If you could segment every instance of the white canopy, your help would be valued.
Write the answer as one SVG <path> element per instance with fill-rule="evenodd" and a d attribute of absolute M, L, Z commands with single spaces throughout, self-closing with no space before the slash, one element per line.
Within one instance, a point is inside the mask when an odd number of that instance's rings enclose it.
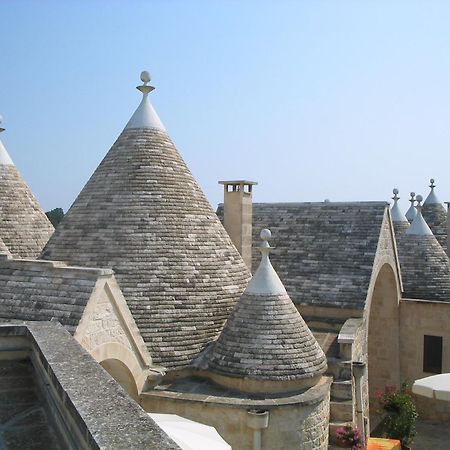
<path fill-rule="evenodd" d="M 450 373 L 446 373 L 432 376 L 416 380 L 412 387 L 412 392 L 418 395 L 421 395 L 427 397 L 450 402 Z"/>
<path fill-rule="evenodd" d="M 184 450 L 231 450 L 231 446 L 224 441 L 214 427 L 195 422 L 177 415 L 171 414 L 147 413 L 158 425 L 162 429 Z"/>

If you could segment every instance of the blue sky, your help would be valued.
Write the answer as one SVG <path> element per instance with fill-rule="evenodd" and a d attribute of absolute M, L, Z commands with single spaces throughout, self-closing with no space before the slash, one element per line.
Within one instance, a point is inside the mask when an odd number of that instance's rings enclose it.
<path fill-rule="evenodd" d="M 67 209 L 123 128 L 141 99 L 136 89 L 141 69 L 150 70 L 156 90 L 151 99 L 176 145 L 213 206 L 223 199 L 217 180 L 243 178 L 259 181 L 254 193 L 255 201 L 389 200 L 392 188 L 399 187 L 403 210 L 410 190 L 427 195 L 429 177 L 435 177 L 440 200 L 450 200 L 449 154 L 450 142 L 450 2 L 428 1 L 217 1 L 36 1 L 2 0 L 0 7 L 0 112 L 4 117 L 3 143 L 45 210 L 60 206 Z"/>

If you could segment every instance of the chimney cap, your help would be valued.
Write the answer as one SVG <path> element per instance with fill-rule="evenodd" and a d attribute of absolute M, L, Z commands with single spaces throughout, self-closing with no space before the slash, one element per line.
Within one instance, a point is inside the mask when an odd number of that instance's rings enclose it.
<path fill-rule="evenodd" d="M 246 180 L 232 180 L 228 181 L 224 180 L 226 181 L 218 181 L 219 184 L 224 185 L 242 185 L 240 184 L 249 185 L 258 185 L 258 182 Z"/>

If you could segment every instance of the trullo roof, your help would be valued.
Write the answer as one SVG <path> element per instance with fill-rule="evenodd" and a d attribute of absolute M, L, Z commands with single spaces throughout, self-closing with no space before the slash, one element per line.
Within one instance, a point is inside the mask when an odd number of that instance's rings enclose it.
<path fill-rule="evenodd" d="M 295 306 L 288 295 L 282 283 L 270 262 L 268 254 L 271 249 L 267 241 L 270 236 L 269 229 L 261 231 L 261 237 L 264 241 L 261 247 L 262 257 L 261 263 L 233 311 L 211 352 L 207 356 L 209 369 L 218 373 L 234 377 L 242 377 L 260 380 L 287 380 L 311 378 L 324 372 L 327 366 L 325 355 Z"/>
<path fill-rule="evenodd" d="M 13 257 L 20 258 L 37 258 L 53 232 L 54 229 L 28 186 L 17 169 L 0 139 L 0 235 L 1 239 Z M 0 127 L 0 132 L 5 130 Z"/>
<path fill-rule="evenodd" d="M 143 94 L 143 100 L 129 122 L 70 208 L 43 252 L 42 258 L 63 260 L 76 265 L 112 268 L 139 329 L 155 363 L 171 368 L 184 367 L 220 332 L 235 303 L 244 289 L 249 276 L 246 266 L 170 138 L 149 101 L 148 94 L 153 88 L 147 85 L 150 76 L 145 72 L 140 76 L 145 85 L 137 87 Z"/>

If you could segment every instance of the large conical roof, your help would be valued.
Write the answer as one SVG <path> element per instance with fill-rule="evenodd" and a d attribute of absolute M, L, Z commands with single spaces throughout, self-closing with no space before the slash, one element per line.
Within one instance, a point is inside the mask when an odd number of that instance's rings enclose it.
<path fill-rule="evenodd" d="M 435 187 L 436 187 L 434 179 L 430 179 L 430 192 L 423 204 L 422 212 L 423 216 L 436 238 L 443 248 L 446 248 L 447 230 L 447 214 L 443 204 L 439 200 L 435 192 Z"/>
<path fill-rule="evenodd" d="M 235 303 L 244 289 L 249 276 L 247 268 L 161 123 L 150 103 L 147 95 L 151 88 L 146 82 L 138 88 L 144 93 L 143 102 L 79 195 L 43 251 L 42 258 L 63 260 L 76 265 L 108 267 L 113 269 L 135 320 L 155 362 L 173 368 L 186 366 L 197 353 L 220 332 Z"/>
<path fill-rule="evenodd" d="M 267 241 L 271 233 L 264 229 L 260 236 L 265 240 L 261 249 L 263 255 L 261 263 L 232 313 L 213 348 L 207 355 L 209 369 L 226 376 L 259 380 L 287 380 L 310 379 L 323 373 L 327 367 L 325 355 L 303 319 L 289 297 L 282 283 L 271 264 L 268 255 L 270 248 Z"/>
<path fill-rule="evenodd" d="M 421 196 L 417 196 L 418 201 L 417 214 L 413 222 L 410 227 L 403 236 L 398 239 L 397 244 L 401 269 L 404 292 L 403 295 L 406 298 L 432 300 L 450 302 L 450 260 L 441 246 L 422 217 L 420 201 L 422 200 Z"/>
<path fill-rule="evenodd" d="M 33 194 L 15 166 L 4 145 L 0 139 L 0 237 L 12 256 L 20 258 L 37 258 L 54 230 Z"/>

